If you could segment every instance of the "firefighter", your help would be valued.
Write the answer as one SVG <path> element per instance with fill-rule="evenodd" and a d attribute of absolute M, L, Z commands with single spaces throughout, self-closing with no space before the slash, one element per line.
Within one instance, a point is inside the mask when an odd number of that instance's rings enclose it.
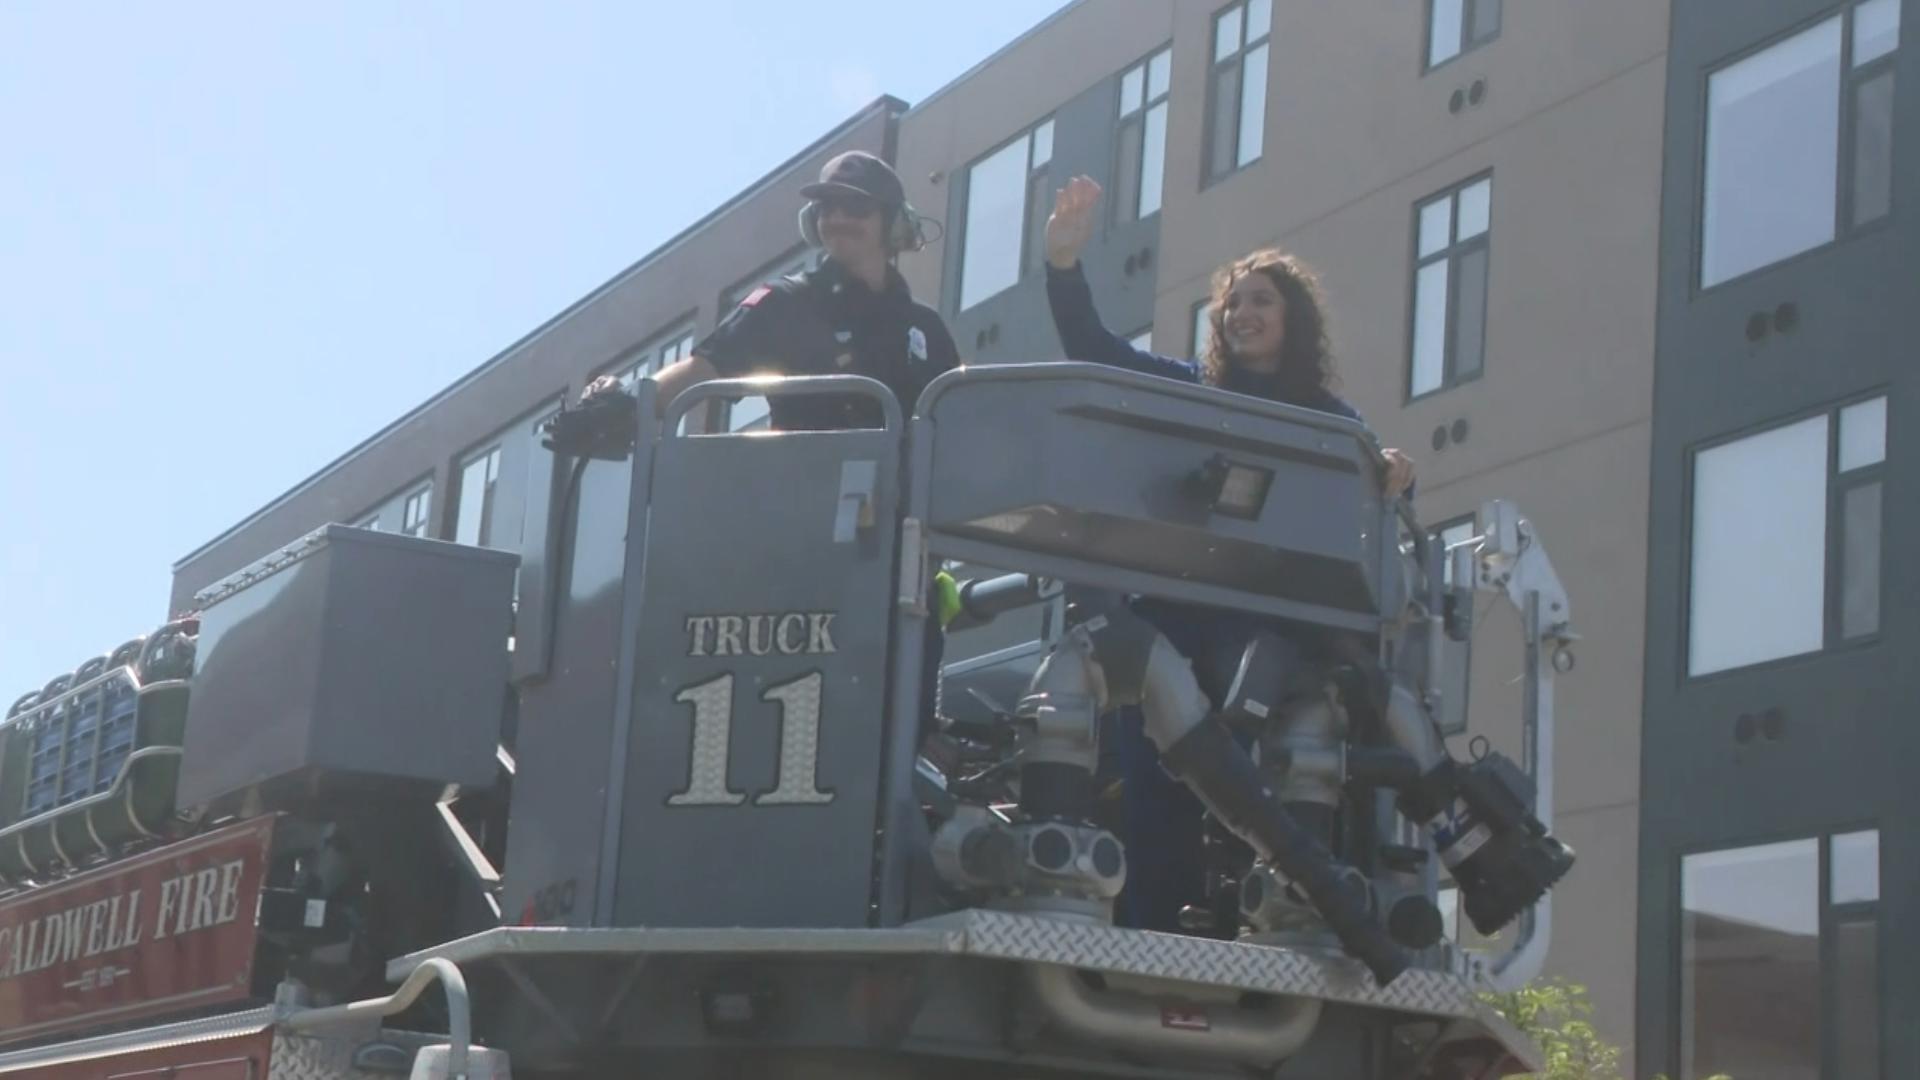
<path fill-rule="evenodd" d="M 930 381 L 961 363 L 953 337 L 936 310 L 917 301 L 895 265 L 898 255 L 925 247 L 922 220 L 908 202 L 896 171 L 873 154 L 851 150 L 828 160 L 815 183 L 803 187 L 799 226 L 803 238 L 826 253 L 816 269 L 763 284 L 751 291 L 684 359 L 656 373 L 658 412 L 688 388 L 716 378 L 849 374 L 869 377 L 885 384 L 908 415 Z M 769 397 L 770 427 L 777 431 L 830 430 L 881 426 L 882 416 L 874 400 L 856 395 L 798 395 Z M 928 632 L 923 668 L 922 735 L 932 732 L 945 625 L 952 618 L 951 578 L 937 580 L 929 603 L 937 615 Z M 618 384 L 605 376 L 588 388 L 587 397 Z"/>
<path fill-rule="evenodd" d="M 660 409 L 691 386 L 717 377 L 850 374 L 867 376 L 885 384 L 908 413 L 932 378 L 961 364 L 954 341 L 938 312 L 915 299 L 894 264 L 898 254 L 925 246 L 919 216 L 907 202 L 900 179 L 884 161 L 860 150 L 837 155 L 824 166 L 818 182 L 804 187 L 799 229 L 808 242 L 826 250 L 818 269 L 757 286 L 685 359 L 655 374 Z M 769 398 L 771 428 L 778 430 L 826 430 L 878 426 L 881 414 L 871 401 L 857 397 L 798 396 Z"/>
<path fill-rule="evenodd" d="M 1360 420 L 1358 412 L 1335 394 L 1322 302 L 1312 274 L 1294 258 L 1273 250 L 1254 252 L 1215 273 L 1209 313 L 1212 341 L 1204 357 L 1186 361 L 1137 349 L 1102 326 L 1078 257 L 1091 232 L 1099 185 L 1085 176 L 1074 178 L 1059 192 L 1045 231 L 1047 290 L 1052 317 L 1068 358 L 1203 384 Z M 1122 781 L 1123 823 L 1132 870 L 1121 903 L 1121 919 L 1140 928 L 1167 931 L 1183 930 L 1181 909 L 1200 903 L 1204 890 L 1202 804 L 1184 785 L 1166 774 L 1135 710 L 1116 715 L 1112 730 Z M 1251 617 L 1144 599 L 1132 605 L 1194 664 L 1199 684 L 1218 707 L 1234 674 L 1221 661 L 1234 660 L 1256 632 L 1277 629 L 1296 658 L 1325 644 Z M 1389 499 L 1411 492 L 1414 465 L 1402 451 L 1386 450 L 1388 468 L 1382 484 Z"/>

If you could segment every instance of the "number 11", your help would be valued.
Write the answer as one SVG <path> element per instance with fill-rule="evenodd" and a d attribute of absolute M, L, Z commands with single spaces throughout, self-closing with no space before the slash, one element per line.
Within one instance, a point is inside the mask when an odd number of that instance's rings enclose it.
<path fill-rule="evenodd" d="M 830 804 L 835 795 L 817 788 L 822 675 L 818 672 L 768 688 L 760 699 L 781 705 L 781 732 L 777 786 L 754 799 L 754 806 Z M 681 691 L 673 700 L 694 706 L 691 760 L 687 787 L 666 799 L 670 806 L 729 806 L 744 803 L 747 795 L 728 786 L 734 674 L 730 673 Z"/>

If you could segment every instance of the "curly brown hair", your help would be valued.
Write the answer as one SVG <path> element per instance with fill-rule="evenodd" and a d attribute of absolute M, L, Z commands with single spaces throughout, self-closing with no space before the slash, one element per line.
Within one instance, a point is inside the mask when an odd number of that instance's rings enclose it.
<path fill-rule="evenodd" d="M 1265 273 L 1285 301 L 1281 373 L 1330 391 L 1339 383 L 1332 355 L 1324 298 L 1316 275 L 1301 260 L 1274 247 L 1255 251 L 1221 268 L 1214 274 L 1208 310 L 1210 339 L 1201 361 L 1206 383 L 1219 387 L 1225 381 L 1231 358 L 1225 339 L 1224 322 L 1227 296 L 1235 282 L 1252 272 Z"/>

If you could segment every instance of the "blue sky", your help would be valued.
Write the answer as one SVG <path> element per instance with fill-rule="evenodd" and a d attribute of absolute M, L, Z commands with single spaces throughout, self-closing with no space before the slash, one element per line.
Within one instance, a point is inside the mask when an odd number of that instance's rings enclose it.
<path fill-rule="evenodd" d="M 110 4 L 80 0 L 7 0 L 0 12 L 0 422 L 0 706 L 164 619 L 171 563 L 578 298 L 883 92 L 918 101 L 1057 9 L 1053 0 L 972 0 L 959 4 L 828 3 L 406 2 Z"/>

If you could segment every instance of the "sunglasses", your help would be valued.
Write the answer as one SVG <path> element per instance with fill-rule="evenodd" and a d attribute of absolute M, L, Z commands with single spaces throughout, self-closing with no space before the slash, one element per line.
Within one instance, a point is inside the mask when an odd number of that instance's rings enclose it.
<path fill-rule="evenodd" d="M 865 218 L 879 211 L 879 201 L 864 196 L 841 194 L 826 194 L 814 200 L 818 213 L 824 215 L 836 212 L 852 218 Z"/>

